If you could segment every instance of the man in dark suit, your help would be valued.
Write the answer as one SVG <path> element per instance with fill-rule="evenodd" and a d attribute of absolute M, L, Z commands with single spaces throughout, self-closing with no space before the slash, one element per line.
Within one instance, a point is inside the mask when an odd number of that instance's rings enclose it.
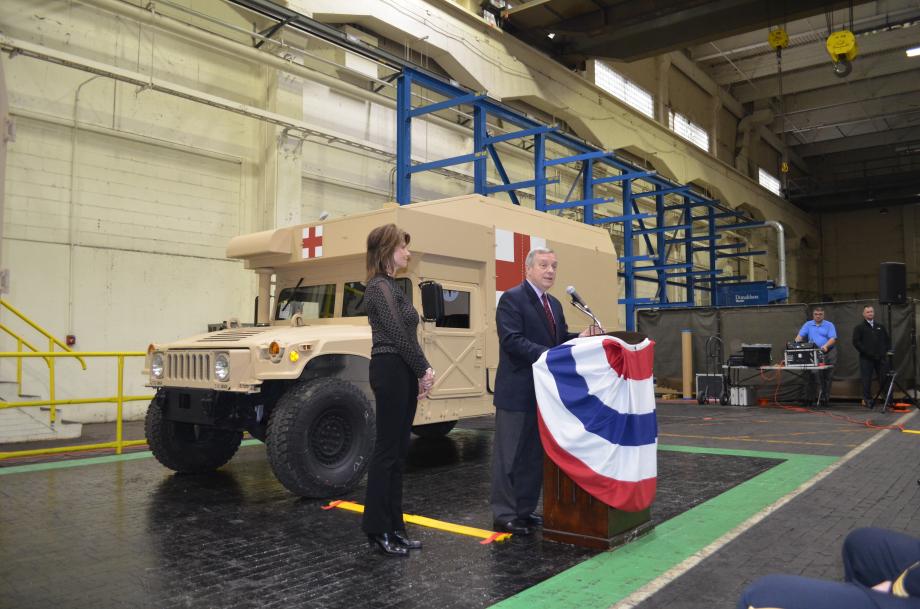
<path fill-rule="evenodd" d="M 496 530 L 526 535 L 542 523 L 542 517 L 535 512 L 539 499 L 543 477 L 543 448 L 539 437 L 532 366 L 546 350 L 577 336 L 588 336 L 601 333 L 602 329 L 592 326 L 579 335 L 569 333 L 560 301 L 546 293 L 555 283 L 557 264 L 556 254 L 550 249 L 536 248 L 530 251 L 525 261 L 525 281 L 503 293 L 497 306 L 496 317 L 500 348 L 493 403 L 496 408 L 495 433 L 493 451 L 491 505 Z"/>
<path fill-rule="evenodd" d="M 886 357 L 891 348 L 890 338 L 885 328 L 874 319 L 874 306 L 866 305 L 863 310 L 864 321 L 859 323 L 854 329 L 853 338 L 853 344 L 859 353 L 859 366 L 864 404 L 869 408 L 874 408 L 874 400 L 871 392 L 873 375 L 877 375 L 880 390 L 886 390 L 885 380 L 888 370 Z"/>

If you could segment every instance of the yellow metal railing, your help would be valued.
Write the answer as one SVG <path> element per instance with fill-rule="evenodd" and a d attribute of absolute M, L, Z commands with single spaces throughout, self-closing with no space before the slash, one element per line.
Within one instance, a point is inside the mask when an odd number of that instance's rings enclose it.
<path fill-rule="evenodd" d="M 48 339 L 48 353 L 55 353 L 55 346 L 59 346 L 67 353 L 71 354 L 76 353 L 62 342 L 29 318 L 7 301 L 0 299 L 0 308 L 6 308 L 21 320 Z M 56 419 L 55 394 L 55 362 L 53 357 L 44 357 L 49 370 L 49 398 L 52 404 L 50 410 L 50 423 L 54 423 Z M 0 324 L 0 329 L 17 340 L 17 353 L 21 355 L 23 346 L 29 348 L 34 355 L 38 350 L 21 336 L 5 325 Z M 22 357 L 17 358 L 17 394 L 21 397 L 23 396 L 22 379 Z M 85 371 L 86 363 L 81 357 L 76 357 Z"/>
<path fill-rule="evenodd" d="M 117 357 L 117 394 L 112 396 L 58 400 L 54 398 L 54 375 L 50 377 L 49 400 L 35 400 L 15 402 L 0 402 L 0 409 L 49 406 L 53 409 L 59 405 L 98 403 L 116 403 L 116 438 L 114 442 L 78 445 L 46 449 L 0 452 L 0 459 L 58 453 L 114 448 L 117 455 L 121 454 L 124 447 L 145 444 L 145 440 L 123 440 L 123 406 L 125 402 L 151 400 L 153 396 L 124 396 L 124 362 L 126 357 L 144 357 L 146 352 L 76 352 L 68 349 L 67 352 L 54 351 L 42 352 L 0 352 L 0 361 L 4 358 L 29 358 L 40 357 L 48 359 L 53 363 L 55 359 L 62 357 L 73 357 L 83 362 L 82 357 Z M 53 371 L 53 365 L 49 368 Z"/>

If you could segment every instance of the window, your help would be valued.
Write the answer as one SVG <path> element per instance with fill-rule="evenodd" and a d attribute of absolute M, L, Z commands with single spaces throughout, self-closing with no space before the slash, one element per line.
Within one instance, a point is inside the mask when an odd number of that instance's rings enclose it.
<path fill-rule="evenodd" d="M 692 122 L 687 117 L 669 110 L 669 125 L 670 129 L 680 136 L 689 141 L 698 147 L 708 152 L 709 150 L 709 136 L 706 130 L 702 127 Z"/>
<path fill-rule="evenodd" d="M 654 118 L 654 107 L 652 95 L 634 83 L 626 79 L 604 63 L 595 60 L 595 84 L 648 117 Z"/>
<path fill-rule="evenodd" d="M 367 315 L 364 298 L 364 294 L 366 287 L 365 283 L 356 281 L 354 282 L 346 282 L 344 286 L 342 317 L 355 317 Z M 409 302 L 412 303 L 412 286 L 411 281 L 407 278 L 402 277 L 395 280 L 398 288 L 403 292 Z"/>
<path fill-rule="evenodd" d="M 758 176 L 759 184 L 775 194 L 781 197 L 781 182 L 775 177 L 761 168 L 758 169 Z"/>
<path fill-rule="evenodd" d="M 470 293 L 464 291 L 443 289 L 444 317 L 436 321 L 436 327 L 453 328 L 470 328 Z"/>
<path fill-rule="evenodd" d="M 330 318 L 334 317 L 335 303 L 335 284 L 323 284 L 311 286 L 299 286 L 284 288 L 279 295 L 275 319 L 280 320 L 290 319 L 294 314 L 301 314 L 304 320 Z"/>

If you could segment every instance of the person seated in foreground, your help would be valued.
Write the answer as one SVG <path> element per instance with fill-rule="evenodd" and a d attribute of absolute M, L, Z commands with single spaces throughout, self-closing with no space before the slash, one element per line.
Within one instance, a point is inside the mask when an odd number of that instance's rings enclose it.
<path fill-rule="evenodd" d="M 846 537 L 843 546 L 844 582 L 836 582 L 790 575 L 770 575 L 760 578 L 745 589 L 738 602 L 736 609 L 920 609 L 920 539 L 911 536 L 881 528 L 861 528 L 853 531 Z"/>

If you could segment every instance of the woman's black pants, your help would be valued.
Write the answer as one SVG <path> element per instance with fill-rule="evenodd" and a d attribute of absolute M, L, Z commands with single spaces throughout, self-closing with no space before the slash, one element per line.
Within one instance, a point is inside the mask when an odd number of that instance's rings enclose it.
<path fill-rule="evenodd" d="M 402 510 L 402 484 L 403 472 L 408 451 L 411 429 L 417 407 L 418 379 L 398 354 L 378 354 L 371 357 L 369 376 L 371 387 L 376 397 L 376 444 L 369 466 L 362 529 L 366 534 L 381 534 L 405 529 Z"/>

